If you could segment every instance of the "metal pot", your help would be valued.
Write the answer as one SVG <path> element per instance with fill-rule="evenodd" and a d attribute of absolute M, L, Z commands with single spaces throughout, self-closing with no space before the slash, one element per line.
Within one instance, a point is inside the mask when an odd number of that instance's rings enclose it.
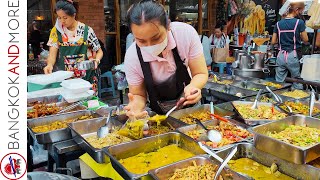
<path fill-rule="evenodd" d="M 252 68 L 254 64 L 254 59 L 251 59 L 253 58 L 249 56 L 244 54 L 245 55 L 240 55 L 239 65 L 239 69 L 252 69 Z"/>
<path fill-rule="evenodd" d="M 234 75 L 236 75 L 244 77 L 250 77 L 264 79 L 269 72 L 270 72 L 269 69 L 265 68 L 261 69 L 234 69 Z"/>
<path fill-rule="evenodd" d="M 236 61 L 239 61 L 240 60 L 240 56 L 247 54 L 246 53 L 246 51 L 237 49 L 235 49 L 234 52 L 234 57 Z"/>
<path fill-rule="evenodd" d="M 264 63 L 266 53 L 258 51 L 255 51 L 251 52 L 254 59 L 255 60 L 253 65 L 253 69 L 263 69 L 265 64 L 265 61 Z"/>

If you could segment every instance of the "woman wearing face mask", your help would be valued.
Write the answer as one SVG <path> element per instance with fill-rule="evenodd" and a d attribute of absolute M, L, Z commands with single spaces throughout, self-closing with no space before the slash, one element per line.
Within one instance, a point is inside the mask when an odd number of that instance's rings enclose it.
<path fill-rule="evenodd" d="M 306 30 L 305 32 L 306 27 L 304 21 L 300 19 L 294 18 L 299 16 L 303 12 L 304 8 L 304 2 L 297 2 L 291 3 L 286 12 L 283 19 L 278 22 L 275 26 L 271 44 L 279 43 L 279 53 L 277 59 L 276 78 L 276 82 L 284 82 L 289 70 L 292 78 L 300 77 L 300 64 L 299 60 L 301 57 L 301 49 L 302 45 L 301 41 L 308 43 L 308 38 Z M 301 89 L 304 87 L 300 84 L 294 83 L 293 87 L 297 89 Z"/>
<path fill-rule="evenodd" d="M 130 46 L 126 53 L 124 62 L 126 75 L 129 85 L 129 104 L 125 107 L 128 116 L 139 116 L 145 113 L 144 109 L 148 98 L 149 100 L 151 109 L 160 114 L 164 114 L 172 107 L 173 107 L 179 98 L 187 98 L 183 105 L 189 105 L 197 103 L 201 98 L 201 90 L 207 82 L 208 77 L 208 73 L 203 53 L 203 49 L 197 32 L 193 27 L 187 24 L 179 22 L 169 22 L 167 15 L 163 6 L 155 1 L 147 0 L 143 0 L 136 4 L 132 5 L 128 11 L 127 18 L 132 32 L 135 38 L 135 42 Z M 192 79 L 187 69 L 188 67 L 191 73 Z"/>
<path fill-rule="evenodd" d="M 99 41 L 94 32 L 92 28 L 85 24 L 80 22 L 75 19 L 76 15 L 76 9 L 71 1 L 61 0 L 56 3 L 55 11 L 58 17 L 55 25 L 52 29 L 50 35 L 49 40 L 47 44 L 50 48 L 49 49 L 49 56 L 47 60 L 47 65 L 44 69 L 44 73 L 47 74 L 52 73 L 54 65 L 58 70 L 65 70 L 74 71 L 76 77 L 80 77 L 91 82 L 93 84 L 95 84 L 97 80 L 95 76 L 95 71 L 93 70 L 81 71 L 76 69 L 73 62 L 70 60 L 73 55 L 76 56 L 80 55 L 82 60 L 94 60 L 96 68 L 103 56 L 103 53 L 100 46 Z"/>

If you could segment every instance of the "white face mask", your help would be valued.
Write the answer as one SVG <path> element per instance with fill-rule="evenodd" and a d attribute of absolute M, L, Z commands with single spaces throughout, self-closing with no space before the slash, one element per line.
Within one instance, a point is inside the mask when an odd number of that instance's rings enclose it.
<path fill-rule="evenodd" d="M 167 36 L 162 43 L 150 46 L 141 47 L 142 50 L 149 53 L 155 55 L 153 56 L 157 56 L 167 47 L 168 41 Z"/>

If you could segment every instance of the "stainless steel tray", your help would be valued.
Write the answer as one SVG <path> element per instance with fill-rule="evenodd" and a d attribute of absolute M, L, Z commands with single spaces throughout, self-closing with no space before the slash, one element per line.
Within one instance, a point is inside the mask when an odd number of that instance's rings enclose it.
<path fill-rule="evenodd" d="M 243 118 L 243 117 L 238 111 L 235 106 L 238 105 L 252 105 L 253 103 L 254 102 L 244 101 L 233 101 L 232 104 L 233 105 L 235 110 L 241 119 L 248 125 L 252 126 L 259 125 L 271 122 L 277 121 L 278 120 L 262 119 L 247 119 Z M 282 112 L 282 110 L 276 106 L 275 107 L 272 103 L 268 103 L 258 102 L 258 106 L 260 105 L 264 105 L 272 107 L 273 105 L 275 109 L 281 112 Z"/>
<path fill-rule="evenodd" d="M 283 87 L 279 88 L 275 88 L 274 86 L 274 89 L 284 89 L 289 88 L 293 85 L 290 83 L 282 83 L 273 81 L 269 81 L 261 79 L 255 79 L 257 80 L 252 80 L 250 81 L 257 84 L 261 84 L 265 86 L 265 83 L 270 82 L 277 84 L 279 84 Z M 271 87 L 270 85 L 269 87 Z"/>
<path fill-rule="evenodd" d="M 49 124 L 58 121 L 64 121 L 68 119 L 75 119 L 80 117 L 84 115 L 92 115 L 96 118 L 102 117 L 92 111 L 87 110 L 83 110 L 81 111 L 67 113 L 48 116 L 35 119 L 31 119 L 27 121 L 28 130 L 33 138 L 38 141 L 39 144 L 49 144 L 61 141 L 70 139 L 72 138 L 70 129 L 69 128 L 65 128 L 47 132 L 45 133 L 36 133 L 32 131 L 32 128 L 37 126 Z"/>
<path fill-rule="evenodd" d="M 304 105 L 308 106 L 309 108 L 309 100 L 303 99 L 305 100 L 301 99 L 303 100 L 291 100 L 295 102 L 300 102 Z M 284 111 L 288 113 L 289 113 L 289 110 L 287 108 L 283 108 L 282 109 L 281 104 L 279 104 L 278 107 Z M 315 103 L 314 106 L 314 108 L 316 108 L 320 110 L 320 103 Z M 308 116 L 309 115 L 309 111 L 308 110 L 308 114 L 303 114 L 298 112 L 294 112 L 291 114 L 300 114 Z M 312 113 L 312 116 L 316 116 L 320 115 L 320 113 Z"/>
<path fill-rule="evenodd" d="M 200 136 L 200 139 L 196 140 L 191 137 L 187 135 L 187 132 L 194 130 L 199 130 L 203 129 L 203 128 L 196 124 L 192 124 L 194 125 L 185 126 L 177 129 L 177 131 L 178 131 L 184 134 L 194 141 L 199 142 L 203 141 Z M 235 143 L 241 142 L 243 141 L 252 142 L 253 134 L 252 137 L 240 140 L 240 141 L 230 144 L 218 148 L 214 148 L 207 146 L 207 147 L 214 151 L 218 151 L 224 149 L 232 147 Z M 235 125 L 239 128 L 243 129 L 247 129 L 250 127 L 246 125 L 237 121 L 230 119 L 229 120 L 230 123 Z M 210 120 L 212 121 L 207 121 L 203 123 L 206 126 L 214 126 L 219 125 L 220 120 Z"/>
<path fill-rule="evenodd" d="M 269 167 L 273 164 L 271 163 L 276 163 L 278 166 L 280 172 L 287 175 L 297 179 L 311 180 L 320 179 L 320 173 L 319 169 L 316 168 L 309 165 L 297 165 L 281 159 L 277 157 L 259 150 L 258 149 L 254 147 L 254 145 L 247 143 L 239 143 L 241 144 L 237 144 L 237 151 L 235 155 L 234 155 L 232 159 L 235 160 L 241 158 L 248 158 L 268 167 Z M 230 148 L 216 153 L 216 154 L 222 158 L 224 158 L 230 152 Z M 243 174 L 237 173 L 239 176 L 248 177 L 243 179 L 249 179 L 248 176 L 243 176 Z M 292 152 L 288 151 L 287 151 L 288 156 Z"/>
<path fill-rule="evenodd" d="M 306 126 L 320 129 L 320 122 L 318 119 L 304 116 L 302 115 L 294 115 L 281 120 L 252 128 L 254 135 L 254 143 L 256 148 L 263 151 L 293 163 L 300 164 L 304 164 L 309 162 L 319 157 L 320 157 L 320 143 L 314 145 L 309 147 L 299 147 L 267 136 L 267 132 L 278 132 L 283 130 L 290 125 L 308 125 Z"/>
<path fill-rule="evenodd" d="M 276 94 L 284 96 L 282 93 L 284 92 L 291 91 L 290 87 L 289 89 L 285 89 L 274 91 L 275 94 L 276 92 Z M 308 93 L 308 96 L 303 98 L 295 98 L 293 99 L 302 100 L 306 100 L 310 98 L 310 91 L 304 90 L 301 91 Z M 292 97 L 288 97 L 290 98 L 292 98 Z M 287 97 L 289 96 L 285 96 L 286 97 Z"/>
<path fill-rule="evenodd" d="M 178 120 L 184 116 L 197 112 L 206 112 L 206 111 L 210 112 L 210 106 L 209 104 L 205 104 L 203 105 L 197 106 L 184 109 L 179 110 L 172 112 L 168 118 L 169 119 L 173 118 L 177 121 L 178 121 L 184 125 L 190 125 L 186 123 L 180 120 Z M 223 109 L 216 106 L 214 106 L 214 114 L 224 117 L 222 116 L 233 116 L 234 114 L 234 112 Z M 210 120 L 212 119 L 207 119 Z"/>
<path fill-rule="evenodd" d="M 253 91 L 245 89 L 230 85 L 229 86 L 215 83 L 207 83 L 203 89 L 202 90 L 203 94 L 210 96 L 213 96 L 219 99 L 226 101 L 232 101 L 237 100 L 248 97 L 254 96 L 258 93 L 255 91 Z M 237 96 L 240 92 L 241 96 Z"/>
<path fill-rule="evenodd" d="M 118 160 L 134 156 L 140 153 L 145 152 L 151 152 L 159 148 L 172 144 L 177 144 L 181 148 L 191 152 L 196 155 L 205 154 L 205 152 L 199 147 L 197 143 L 191 140 L 186 136 L 180 133 L 176 132 L 171 132 L 164 134 L 150 137 L 139 140 L 132 142 L 125 143 L 113 146 L 103 149 L 103 150 L 110 158 L 112 165 L 117 172 L 125 179 L 138 179 L 144 176 L 148 176 L 148 173 L 140 174 L 135 174 L 128 171 Z"/>
<path fill-rule="evenodd" d="M 186 168 L 190 166 L 193 166 L 193 162 L 195 162 L 198 166 L 202 165 L 211 164 L 219 166 L 220 164 L 221 163 L 214 159 L 213 159 L 206 155 L 200 155 L 184 160 L 162 167 L 152 170 L 149 171 L 149 173 L 153 179 L 158 180 L 167 180 L 171 177 L 173 176 L 174 172 L 178 169 Z M 230 179 L 231 179 L 230 176 L 231 174 L 232 179 L 235 179 L 236 174 L 225 169 L 222 170 L 221 175 L 225 180 Z"/>
<path fill-rule="evenodd" d="M 264 97 L 270 98 L 274 101 L 272 102 L 267 102 L 270 103 L 276 104 L 277 103 L 271 93 L 264 93 L 266 94 L 262 94 L 259 99 L 260 103 L 262 101 L 260 100 Z M 286 96 L 278 95 L 283 101 L 284 102 L 289 101 L 293 101 L 296 99 L 292 98 Z M 252 103 L 255 99 L 255 97 L 250 97 L 245 99 L 245 100 L 252 101 Z"/>
<path fill-rule="evenodd" d="M 80 121 L 71 123 L 68 125 L 71 130 L 71 133 L 72 137 L 77 144 L 93 158 L 96 162 L 101 163 L 105 163 L 105 156 L 102 150 L 103 149 L 94 148 L 90 143 L 85 140 L 85 138 L 92 135 L 96 135 L 98 130 L 101 126 L 105 125 L 106 119 L 104 118 L 95 118 L 97 119 Z M 111 130 L 117 127 L 121 127 L 123 125 L 113 117 L 109 120 Z"/>
<path fill-rule="evenodd" d="M 243 81 L 235 83 L 232 84 L 232 86 L 234 86 L 248 90 L 255 91 L 257 92 L 261 89 L 263 89 L 263 92 L 267 92 L 266 88 L 265 88 L 266 86 L 261 84 L 257 84 L 250 81 L 245 82 Z M 269 87 L 271 88 L 270 89 L 275 90 L 277 89 L 273 87 Z M 254 88 L 258 90 L 254 90 L 251 88 Z"/>
<path fill-rule="evenodd" d="M 67 105 L 71 105 L 72 104 L 65 102 L 67 101 L 62 101 L 64 102 L 60 102 L 48 104 L 49 105 L 54 105 L 54 104 L 58 107 L 62 109 L 63 108 L 69 106 Z M 68 111 L 66 112 L 73 112 L 82 110 L 86 110 L 87 108 L 87 107 L 83 105 L 80 105 L 76 107 L 75 108 Z M 33 109 L 33 105 L 32 107 L 27 107 L 27 111 L 31 110 Z M 37 118 L 47 117 L 49 116 L 42 116 L 43 117 L 39 117 Z M 31 118 L 33 119 L 29 119 L 27 120 L 38 119 L 36 118 Z M 56 114 L 51 114 L 53 115 L 48 115 L 50 116 L 54 115 L 58 115 Z M 61 113 L 57 113 L 59 114 Z"/>
<path fill-rule="evenodd" d="M 27 107 L 31 107 L 34 105 L 32 105 L 33 103 L 40 102 L 46 104 L 50 104 L 55 103 L 62 102 L 65 100 L 61 97 L 63 96 L 57 95 L 53 96 L 48 96 L 42 97 L 32 98 L 28 98 L 27 101 Z"/>

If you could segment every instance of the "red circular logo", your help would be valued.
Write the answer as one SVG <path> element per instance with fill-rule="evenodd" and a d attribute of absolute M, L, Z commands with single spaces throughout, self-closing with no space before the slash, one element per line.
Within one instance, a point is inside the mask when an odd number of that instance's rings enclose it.
<path fill-rule="evenodd" d="M 27 171 L 27 163 L 24 157 L 18 153 L 8 153 L 8 154 L 4 156 L 1 160 L 0 164 L 1 168 L 1 172 L 4 177 L 11 180 L 15 180 L 19 179 L 25 175 Z"/>

